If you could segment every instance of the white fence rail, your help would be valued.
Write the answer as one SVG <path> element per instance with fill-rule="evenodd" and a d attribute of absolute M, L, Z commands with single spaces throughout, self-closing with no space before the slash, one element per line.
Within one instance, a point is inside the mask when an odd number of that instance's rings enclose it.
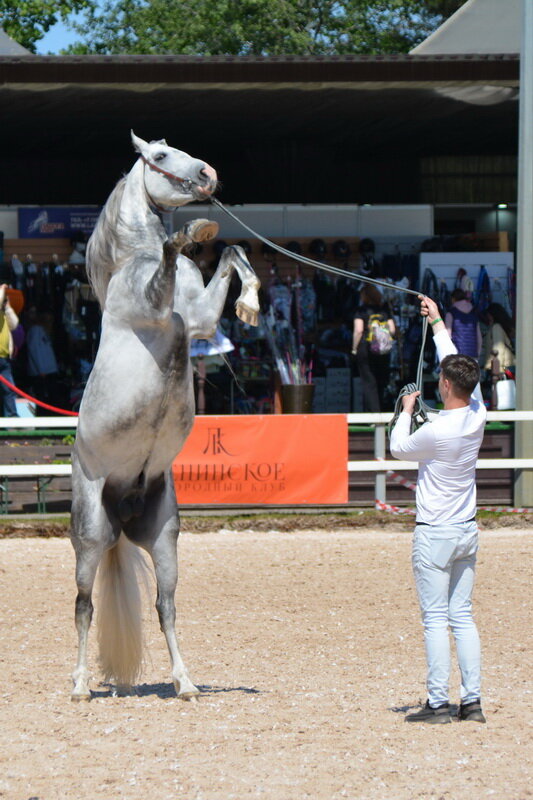
<path fill-rule="evenodd" d="M 393 413 L 351 413 L 346 415 L 348 425 L 374 426 L 374 459 L 347 461 L 348 472 L 375 472 L 375 499 L 386 503 L 386 479 L 388 471 L 417 470 L 418 462 L 387 459 L 386 436 L 386 428 L 392 417 Z M 34 430 L 38 429 L 57 430 L 75 429 L 78 421 L 77 417 L 16 417 L 12 418 L 0 417 L 0 430 Z M 57 465 L 59 469 L 49 465 L 0 465 L 0 492 L 10 477 L 38 477 L 38 488 L 47 477 L 49 481 L 54 476 L 71 474 L 71 465 Z M 526 470 L 533 469 L 533 458 L 502 458 L 498 459 L 478 459 L 477 470 L 492 469 L 501 469 Z M 510 422 L 533 421 L 533 411 L 489 411 L 487 416 L 488 422 Z"/>
<path fill-rule="evenodd" d="M 346 415 L 348 424 L 374 425 L 374 452 L 375 460 L 369 461 L 348 461 L 348 472 L 372 471 L 376 473 L 375 484 L 375 499 L 386 504 L 386 479 L 388 471 L 409 470 L 418 469 L 418 462 L 392 459 L 386 460 L 386 429 L 393 416 L 392 413 L 354 413 Z M 478 459 L 475 469 L 533 469 L 533 458 L 502 458 L 500 459 Z M 517 422 L 533 420 L 533 411 L 513 410 L 511 411 L 489 411 L 487 415 L 487 422 Z"/>

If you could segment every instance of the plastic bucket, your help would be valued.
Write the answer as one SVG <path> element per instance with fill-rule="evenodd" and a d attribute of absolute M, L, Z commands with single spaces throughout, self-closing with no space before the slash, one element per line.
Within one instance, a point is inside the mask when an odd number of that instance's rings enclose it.
<path fill-rule="evenodd" d="M 282 413 L 305 414 L 311 413 L 315 388 L 313 384 L 289 384 L 281 386 Z"/>

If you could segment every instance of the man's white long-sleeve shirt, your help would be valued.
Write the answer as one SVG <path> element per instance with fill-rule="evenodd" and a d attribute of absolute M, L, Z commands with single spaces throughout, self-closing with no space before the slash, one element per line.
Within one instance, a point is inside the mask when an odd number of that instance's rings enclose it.
<path fill-rule="evenodd" d="M 473 395 L 467 407 L 442 411 L 410 436 L 411 415 L 405 412 L 401 413 L 391 435 L 390 450 L 393 457 L 404 460 L 418 461 L 419 465 L 416 495 L 417 521 L 432 525 L 463 522 L 472 519 L 476 513 L 476 498 L 475 467 L 483 437 L 486 415 L 486 407 Z M 446 330 L 440 330 L 434 337 L 439 363 L 446 356 L 457 352 Z"/>

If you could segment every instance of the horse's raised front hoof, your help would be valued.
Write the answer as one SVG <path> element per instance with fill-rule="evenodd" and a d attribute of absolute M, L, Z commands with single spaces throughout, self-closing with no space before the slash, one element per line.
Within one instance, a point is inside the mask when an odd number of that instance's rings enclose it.
<path fill-rule="evenodd" d="M 202 242 L 214 239 L 218 234 L 219 230 L 219 226 L 217 222 L 204 219 L 196 219 L 187 223 L 184 229 L 184 234 L 194 242 Z"/>
<path fill-rule="evenodd" d="M 240 301 L 237 301 L 235 308 L 237 317 L 243 322 L 250 325 L 254 326 L 258 326 L 258 311 L 251 309 Z"/>

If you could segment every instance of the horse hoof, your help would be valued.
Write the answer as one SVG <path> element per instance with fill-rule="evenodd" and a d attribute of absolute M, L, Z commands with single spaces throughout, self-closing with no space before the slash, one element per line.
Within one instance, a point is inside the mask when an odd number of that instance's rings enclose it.
<path fill-rule="evenodd" d="M 195 702 L 200 694 L 200 690 L 188 679 L 184 679 L 181 683 L 178 679 L 174 678 L 173 681 L 177 697 L 182 700 L 191 702 Z"/>
<path fill-rule="evenodd" d="M 179 699 L 184 701 L 194 703 L 198 702 L 199 691 L 194 692 L 184 692 L 177 695 Z"/>
<path fill-rule="evenodd" d="M 186 235 L 194 242 L 202 242 L 214 239 L 217 235 L 219 230 L 219 226 L 217 222 L 204 219 L 198 219 L 190 222 L 186 225 L 185 230 Z"/>
<path fill-rule="evenodd" d="M 237 317 L 243 322 L 252 326 L 258 326 L 258 312 L 249 308 L 241 302 L 237 301 L 235 308 Z"/>
<path fill-rule="evenodd" d="M 83 702 L 90 702 L 91 700 L 91 693 L 89 692 L 87 693 L 72 693 L 71 696 L 71 701 L 76 703 Z"/>

